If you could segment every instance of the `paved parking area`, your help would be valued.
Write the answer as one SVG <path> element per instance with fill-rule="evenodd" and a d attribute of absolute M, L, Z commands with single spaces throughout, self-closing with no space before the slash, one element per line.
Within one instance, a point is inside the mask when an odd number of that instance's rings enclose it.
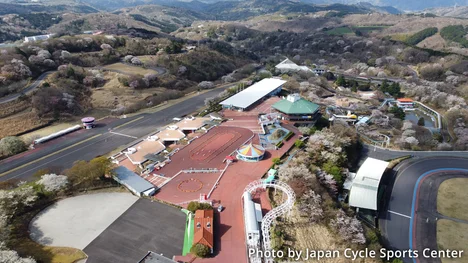
<path fill-rule="evenodd" d="M 105 262 L 120 263 L 138 262 L 150 251 L 160 254 L 162 254 L 166 257 L 171 258 L 176 255 L 181 255 L 183 246 L 186 216 L 181 210 L 158 202 L 147 199 L 140 199 L 115 221 L 100 235 L 83 250 L 89 257 L 86 263 L 101 263 Z"/>
<path fill-rule="evenodd" d="M 41 244 L 49 246 L 55 246 L 72 247 L 80 249 L 84 248 L 131 206 L 136 202 L 138 198 L 128 193 L 97 193 L 68 198 L 57 202 L 44 210 L 35 217 L 30 225 L 31 238 Z"/>

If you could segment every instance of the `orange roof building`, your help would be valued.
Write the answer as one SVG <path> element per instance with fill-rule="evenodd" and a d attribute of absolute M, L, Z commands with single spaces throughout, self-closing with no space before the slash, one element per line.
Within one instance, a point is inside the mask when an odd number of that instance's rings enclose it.
<path fill-rule="evenodd" d="M 209 247 L 211 249 L 211 253 L 213 253 L 214 244 L 213 223 L 213 217 L 214 213 L 212 209 L 210 210 L 198 210 L 195 212 L 194 223 L 194 235 L 193 244 L 202 244 Z"/>
<path fill-rule="evenodd" d="M 402 103 L 413 103 L 414 101 L 412 99 L 408 98 L 401 98 L 396 100 Z"/>

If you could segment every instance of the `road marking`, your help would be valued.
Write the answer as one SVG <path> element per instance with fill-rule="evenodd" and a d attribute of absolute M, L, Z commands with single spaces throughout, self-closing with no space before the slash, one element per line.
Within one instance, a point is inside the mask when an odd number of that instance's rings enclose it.
<path fill-rule="evenodd" d="M 30 165 L 38 162 L 45 159 L 55 155 L 62 152 L 79 145 L 96 138 L 102 135 L 103 134 L 98 134 L 96 135 L 79 142 L 62 149 L 47 155 L 34 160 L 30 162 L 14 168 L 5 172 L 0 174 L 0 177 L 4 176 L 8 174 L 21 169 Z"/>
<path fill-rule="evenodd" d="M 114 132 L 111 131 L 110 133 L 117 135 L 123 136 L 135 139 L 139 138 L 137 137 L 128 135 L 120 133 Z"/>
<path fill-rule="evenodd" d="M 406 215 L 396 212 L 389 210 L 388 211 L 388 212 L 393 214 L 397 215 L 411 219 L 411 216 Z"/>
<path fill-rule="evenodd" d="M 140 117 L 130 121 L 118 126 L 113 128 L 113 129 L 117 129 L 125 126 L 132 123 L 144 118 L 144 116 L 142 116 Z"/>

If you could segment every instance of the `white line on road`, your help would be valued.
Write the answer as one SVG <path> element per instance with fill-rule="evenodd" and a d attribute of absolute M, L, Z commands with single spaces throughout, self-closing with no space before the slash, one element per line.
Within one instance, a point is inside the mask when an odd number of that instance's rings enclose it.
<path fill-rule="evenodd" d="M 110 133 L 122 136 L 129 137 L 135 139 L 139 138 L 137 137 L 128 135 L 120 133 L 114 132 L 111 131 Z"/>
<path fill-rule="evenodd" d="M 404 217 L 411 219 L 411 216 L 409 216 L 396 212 L 389 210 L 388 211 L 388 212 L 394 214 Z"/>

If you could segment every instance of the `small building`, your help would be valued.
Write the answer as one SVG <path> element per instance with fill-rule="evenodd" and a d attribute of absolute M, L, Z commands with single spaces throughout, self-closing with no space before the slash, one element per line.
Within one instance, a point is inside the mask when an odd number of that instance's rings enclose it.
<path fill-rule="evenodd" d="M 150 137 L 140 142 L 132 147 L 128 148 L 125 154 L 130 161 L 135 165 L 140 165 L 148 160 L 148 155 L 153 154 L 158 154 L 166 148 L 163 143 L 154 137 L 150 136 Z"/>
<path fill-rule="evenodd" d="M 401 99 L 397 99 L 397 105 L 399 108 L 408 109 L 413 109 L 414 107 L 414 101 L 412 99 L 408 98 L 399 98 Z"/>
<path fill-rule="evenodd" d="M 275 66 L 275 69 L 280 72 L 283 73 L 297 72 L 300 71 L 312 72 L 312 70 L 306 66 L 300 66 L 295 63 L 289 59 L 287 58 Z"/>
<path fill-rule="evenodd" d="M 272 105 L 272 108 L 281 113 L 283 119 L 293 122 L 304 123 L 308 123 L 315 122 L 319 114 L 319 105 L 304 99 L 298 94 L 291 94 L 287 96 L 287 98 L 279 101 Z"/>
<path fill-rule="evenodd" d="M 211 119 L 207 118 L 199 118 L 191 117 L 189 118 L 185 118 L 176 123 L 176 125 L 178 128 L 178 129 L 187 134 L 195 131 L 201 128 L 206 125 L 206 121 L 208 121 Z"/>
<path fill-rule="evenodd" d="M 83 125 L 86 129 L 93 129 L 91 128 L 95 127 L 95 118 L 93 117 L 84 117 L 86 118 L 82 118 L 81 121 Z"/>
<path fill-rule="evenodd" d="M 280 79 L 270 78 L 266 78 L 245 89 L 240 92 L 219 103 L 224 108 L 243 111 L 246 110 L 255 103 L 265 98 L 279 94 L 282 89 L 283 84 L 287 82 Z"/>
<path fill-rule="evenodd" d="M 55 34 L 48 34 L 46 35 L 41 35 L 26 37 L 24 39 L 24 43 L 29 43 L 38 41 L 42 40 L 46 40 L 52 37 Z"/>
<path fill-rule="evenodd" d="M 114 174 L 114 179 L 118 182 L 123 185 L 133 193 L 139 197 L 144 196 L 152 196 L 156 190 L 155 186 L 144 179 L 124 166 L 120 166 L 114 169 L 115 176 Z"/>
<path fill-rule="evenodd" d="M 263 159 L 265 152 L 265 148 L 259 145 L 250 143 L 251 144 L 244 145 L 240 147 L 237 151 L 237 159 L 248 162 L 257 162 Z"/>
<path fill-rule="evenodd" d="M 379 188 L 380 181 L 382 177 L 388 166 L 389 162 L 384 161 L 372 158 L 367 158 L 361 166 L 352 182 L 350 190 L 349 201 L 349 205 L 353 207 L 371 210 L 376 211 L 378 210 Z"/>
<path fill-rule="evenodd" d="M 155 137 L 156 137 L 166 146 L 170 144 L 179 142 L 181 139 L 185 138 L 186 135 L 181 131 L 177 129 L 175 128 L 177 127 L 170 127 L 156 134 Z"/>
<path fill-rule="evenodd" d="M 202 244 L 210 248 L 212 254 L 214 247 L 214 238 L 213 223 L 214 213 L 212 209 L 207 210 L 196 210 L 194 220 L 194 233 L 193 244 Z"/>

